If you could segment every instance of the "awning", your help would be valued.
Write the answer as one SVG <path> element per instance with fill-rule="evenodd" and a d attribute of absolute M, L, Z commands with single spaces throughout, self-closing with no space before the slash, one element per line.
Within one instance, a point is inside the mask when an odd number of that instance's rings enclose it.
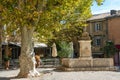
<path fill-rule="evenodd" d="M 41 47 L 46 47 L 48 46 L 44 43 L 34 43 L 34 47 L 36 48 Z M 21 43 L 17 42 L 9 42 L 8 44 L 12 44 L 17 46 L 21 47 Z M 2 45 L 7 45 L 7 44 L 6 42 L 2 42 Z"/>
<path fill-rule="evenodd" d="M 115 45 L 117 49 L 120 49 L 120 45 Z"/>
<path fill-rule="evenodd" d="M 41 47 L 46 47 L 48 46 L 44 43 L 34 43 L 34 47 L 36 48 Z"/>
<path fill-rule="evenodd" d="M 22 45 L 18 42 L 11 42 L 5 43 L 7 42 L 2 42 L 2 45 L 6 45 L 10 44 L 15 45 L 20 47 Z"/>

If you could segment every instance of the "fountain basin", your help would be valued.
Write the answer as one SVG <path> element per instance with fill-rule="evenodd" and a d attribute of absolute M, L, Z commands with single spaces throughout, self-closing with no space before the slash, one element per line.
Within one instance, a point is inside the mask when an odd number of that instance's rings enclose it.
<path fill-rule="evenodd" d="M 81 58 L 83 59 L 77 58 L 75 59 L 65 58 L 63 59 L 62 60 L 62 65 L 59 69 L 66 71 L 112 71 L 116 70 L 113 63 L 113 59 L 111 58 L 100 58 L 88 59 L 84 58 L 86 59 Z"/>

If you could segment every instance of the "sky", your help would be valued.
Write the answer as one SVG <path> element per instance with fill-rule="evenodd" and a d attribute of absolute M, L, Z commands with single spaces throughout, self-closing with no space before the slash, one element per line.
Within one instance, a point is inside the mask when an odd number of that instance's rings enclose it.
<path fill-rule="evenodd" d="M 97 2 L 94 2 L 92 8 L 91 6 L 92 14 L 98 14 L 108 12 L 110 12 L 110 10 L 120 10 L 120 0 L 105 0 L 103 3 L 103 5 L 99 6 L 95 3 Z"/>

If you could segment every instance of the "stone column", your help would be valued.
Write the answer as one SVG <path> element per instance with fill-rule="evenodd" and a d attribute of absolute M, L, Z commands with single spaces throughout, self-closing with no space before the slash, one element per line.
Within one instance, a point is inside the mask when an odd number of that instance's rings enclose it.
<path fill-rule="evenodd" d="M 91 59 L 92 58 L 91 45 L 91 40 L 89 34 L 89 33 L 84 31 L 82 34 L 81 39 L 79 42 L 79 47 L 80 45 L 79 52 L 79 58 L 82 59 Z"/>
<path fill-rule="evenodd" d="M 79 43 L 80 46 L 79 51 L 79 58 L 82 59 L 92 59 L 91 44 L 91 40 L 80 40 Z"/>

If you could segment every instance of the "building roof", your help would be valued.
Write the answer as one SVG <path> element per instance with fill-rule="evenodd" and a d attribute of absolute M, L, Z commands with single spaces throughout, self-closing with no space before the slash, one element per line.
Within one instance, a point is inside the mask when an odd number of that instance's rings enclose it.
<path fill-rule="evenodd" d="M 88 21 L 93 20 L 103 19 L 111 15 L 108 13 L 103 13 L 101 14 L 96 14 L 92 16 L 92 17 L 88 19 Z"/>
<path fill-rule="evenodd" d="M 110 18 L 114 17 L 118 16 L 116 17 L 120 16 L 120 11 L 119 9 L 116 13 L 116 14 L 111 15 L 111 12 L 109 12 L 98 14 L 93 15 L 92 17 L 87 20 L 88 21 L 97 20 Z"/>

